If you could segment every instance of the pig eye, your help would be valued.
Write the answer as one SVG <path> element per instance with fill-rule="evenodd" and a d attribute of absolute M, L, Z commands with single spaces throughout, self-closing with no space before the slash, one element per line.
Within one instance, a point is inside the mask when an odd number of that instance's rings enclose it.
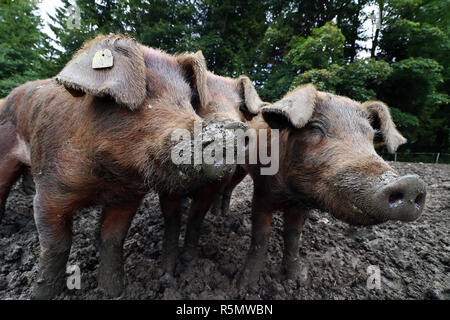
<path fill-rule="evenodd" d="M 314 134 L 326 135 L 326 131 L 324 126 L 319 122 L 311 122 L 308 127 L 309 131 Z"/>

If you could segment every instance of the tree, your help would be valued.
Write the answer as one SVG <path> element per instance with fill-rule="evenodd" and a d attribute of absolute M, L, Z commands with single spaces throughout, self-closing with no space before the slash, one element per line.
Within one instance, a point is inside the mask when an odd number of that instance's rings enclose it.
<path fill-rule="evenodd" d="M 392 0 L 387 3 L 389 11 L 385 18 L 386 22 L 381 33 L 380 47 L 381 51 L 379 56 L 392 64 L 394 71 L 388 81 L 381 90 L 380 95 L 403 112 L 416 116 L 419 120 L 419 125 L 407 128 L 410 139 L 409 147 L 418 150 L 430 150 L 444 152 L 450 152 L 450 114 L 448 106 L 450 91 L 450 73 L 449 69 L 450 43 L 449 35 L 450 27 L 450 2 L 437 0 Z"/>
<path fill-rule="evenodd" d="M 340 0 L 336 1 L 324 0 L 315 1 L 303 0 L 290 1 L 272 0 L 269 5 L 268 20 L 268 28 L 259 46 L 259 71 L 255 76 L 256 83 L 261 89 L 261 96 L 269 101 L 278 100 L 289 86 L 295 76 L 294 71 L 284 57 L 293 49 L 292 45 L 299 45 L 294 39 L 305 39 L 312 35 L 314 29 L 320 28 L 333 21 L 344 38 L 342 56 L 347 61 L 355 61 L 358 51 L 364 49 L 358 44 L 358 40 L 365 40 L 364 31 L 361 27 L 367 18 L 363 10 L 370 0 Z"/>
<path fill-rule="evenodd" d="M 4 97 L 15 87 L 27 81 L 34 80 L 46 75 L 46 58 L 48 53 L 45 49 L 45 44 L 48 39 L 40 30 L 42 23 L 37 13 L 37 9 L 36 5 L 33 1 L 15 0 L 2 0 L 0 4 L 0 40 L 0 97 Z"/>
<path fill-rule="evenodd" d="M 387 80 L 391 73 L 392 69 L 389 64 L 383 61 L 378 61 L 374 59 L 364 59 L 343 65 L 332 64 L 326 68 L 309 70 L 296 76 L 291 86 L 292 89 L 301 84 L 308 83 L 314 83 L 318 89 L 329 92 L 350 97 L 355 100 L 362 102 L 373 99 L 377 99 L 380 86 Z"/>
<path fill-rule="evenodd" d="M 290 45 L 291 49 L 285 58 L 285 61 L 295 67 L 297 73 L 303 72 L 310 69 L 325 68 L 329 65 L 336 64 L 343 64 L 344 60 L 344 46 L 345 38 L 340 29 L 331 23 L 326 23 L 325 25 L 319 28 L 313 29 L 311 36 L 307 37 L 307 38 L 294 36 L 291 41 Z"/>
<path fill-rule="evenodd" d="M 127 32 L 132 34 L 142 43 L 149 46 L 162 49 L 172 53 L 190 51 L 194 48 L 193 43 L 197 37 L 195 28 L 199 17 L 194 2 L 186 1 L 155 0 L 151 1 L 131 0 L 127 2 L 129 7 L 123 15 L 123 20 L 126 26 Z"/>
<path fill-rule="evenodd" d="M 198 37 L 194 44 L 195 49 L 202 49 L 208 62 L 208 66 L 216 72 L 220 74 L 231 76 L 237 76 L 243 73 L 251 75 L 254 74 L 257 64 L 258 54 L 258 47 L 263 38 L 267 28 L 266 17 L 268 5 L 268 1 L 254 0 L 245 1 L 235 0 L 227 0 L 223 1 L 215 0 L 204 0 L 197 2 L 197 6 L 199 21 L 195 29 Z"/>
<path fill-rule="evenodd" d="M 409 141 L 408 147 L 419 150 L 426 151 L 434 151 L 439 150 L 444 153 L 448 147 L 448 135 L 449 131 L 448 122 L 448 111 L 446 112 L 447 116 L 442 117 L 445 113 L 444 110 L 449 102 L 448 95 L 438 91 L 439 86 L 443 81 L 443 67 L 434 60 L 422 58 L 408 58 L 393 64 L 393 71 L 380 90 L 380 98 L 388 104 L 397 108 L 405 114 L 410 115 L 414 115 L 419 121 L 419 123 L 411 123 L 405 128 L 409 129 L 405 133 Z"/>
<path fill-rule="evenodd" d="M 385 101 L 391 107 L 393 118 L 409 140 L 408 148 L 413 151 L 450 152 L 450 119 L 448 105 L 450 90 L 450 39 L 450 1 L 432 0 L 259 0 L 194 0 L 62 0 L 63 4 L 51 19 L 56 38 L 51 41 L 39 31 L 41 20 L 32 14 L 36 7 L 32 2 L 13 0 L 2 0 L 1 20 L 3 33 L 0 45 L 0 93 L 8 91 L 17 84 L 43 75 L 52 77 L 60 70 L 84 41 L 101 33 L 106 34 L 119 32 L 130 34 L 143 44 L 173 53 L 202 50 L 210 69 L 218 74 L 235 77 L 245 73 L 253 79 L 262 98 L 267 101 L 277 101 L 289 90 L 303 83 L 312 82 L 321 90 L 347 96 L 360 101 L 379 99 Z M 369 17 L 368 6 L 377 5 L 381 14 L 380 27 L 372 38 L 372 48 L 363 48 L 361 42 L 370 39 L 363 25 Z M 79 24 L 70 28 L 74 3 L 79 9 Z M 370 50 L 371 59 L 361 59 L 361 54 Z"/>
<path fill-rule="evenodd" d="M 85 0 L 69 1 L 71 0 L 61 0 L 64 5 L 56 9 L 55 15 L 49 17 L 51 21 L 50 27 L 57 37 L 50 45 L 56 51 L 57 55 L 53 65 L 52 72 L 55 74 L 69 61 L 72 56 L 82 45 L 87 40 L 93 38 L 98 34 L 123 33 L 126 31 L 126 26 L 123 22 L 122 15 L 126 11 L 127 1 L 121 0 L 101 0 L 97 1 Z"/>

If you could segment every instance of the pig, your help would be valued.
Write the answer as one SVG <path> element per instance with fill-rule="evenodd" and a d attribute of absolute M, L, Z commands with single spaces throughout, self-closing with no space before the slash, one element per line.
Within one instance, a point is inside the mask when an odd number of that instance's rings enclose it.
<path fill-rule="evenodd" d="M 236 121 L 223 117 L 218 121 L 205 121 L 195 112 L 213 103 L 207 87 L 205 59 L 201 53 L 172 56 L 161 51 L 143 46 L 130 36 L 115 34 L 99 36 L 86 43 L 55 78 L 30 82 L 15 88 L 2 103 L 0 109 L 0 217 L 4 214 L 6 201 L 11 187 L 26 167 L 30 167 L 35 181 L 34 217 L 39 235 L 40 251 L 38 276 L 33 288 L 32 298 L 49 300 L 63 290 L 67 262 L 72 242 L 72 218 L 80 209 L 95 205 L 103 207 L 98 235 L 100 264 L 98 271 L 99 286 L 111 297 L 119 296 L 124 288 L 123 243 L 134 215 L 146 193 L 151 190 L 174 195 L 194 192 L 203 186 L 234 172 L 235 164 L 223 164 L 177 165 L 171 160 L 172 132 L 176 129 L 185 129 L 192 133 L 196 124 L 200 124 L 201 134 L 205 138 L 202 148 L 215 143 L 216 135 L 224 134 L 242 125 Z"/>
<path fill-rule="evenodd" d="M 243 270 L 238 278 L 237 284 L 240 289 L 256 283 L 264 264 L 273 212 L 282 211 L 284 220 L 284 251 L 281 271 L 285 278 L 295 278 L 299 259 L 299 237 L 309 211 L 315 209 L 331 212 L 334 217 L 351 225 L 364 226 L 376 225 L 392 220 L 413 221 L 419 218 L 424 209 L 426 198 L 426 185 L 417 175 L 401 176 L 377 154 L 374 147 L 378 145 L 385 145 L 390 154 L 407 141 L 398 131 L 392 120 L 388 107 L 381 101 L 369 101 L 360 103 L 345 97 L 319 91 L 311 83 L 295 89 L 273 104 L 262 104 L 260 113 L 248 122 L 249 126 L 257 130 L 266 129 L 271 136 L 278 129 L 280 139 L 269 139 L 268 149 L 273 152 L 277 142 L 279 153 L 279 171 L 272 175 L 261 175 L 262 166 L 260 159 L 254 164 L 245 163 L 222 189 L 226 193 L 219 202 L 219 212 L 226 213 L 230 196 L 234 187 L 249 173 L 253 179 L 254 191 L 252 201 L 252 233 L 250 249 Z M 259 147 L 258 143 L 249 146 L 255 153 Z"/>
<path fill-rule="evenodd" d="M 222 178 L 205 185 L 194 192 L 183 194 L 170 194 L 166 192 L 160 192 L 159 197 L 165 224 L 162 261 L 162 267 L 169 279 L 173 280 L 174 271 L 178 258 L 178 246 L 180 231 L 181 204 L 189 197 L 193 199 L 189 208 L 184 247 L 182 251 L 182 257 L 185 262 L 193 260 L 196 256 L 201 222 L 216 196 L 223 188 L 231 183 L 232 174 Z M 212 102 L 203 108 L 199 108 L 197 112 L 206 122 L 220 122 L 227 118 L 240 123 L 246 123 L 255 116 L 265 103 L 260 99 L 252 82 L 247 76 L 243 75 L 236 79 L 223 77 L 208 71 L 206 73 L 207 89 Z M 242 171 L 239 165 L 236 170 Z"/>

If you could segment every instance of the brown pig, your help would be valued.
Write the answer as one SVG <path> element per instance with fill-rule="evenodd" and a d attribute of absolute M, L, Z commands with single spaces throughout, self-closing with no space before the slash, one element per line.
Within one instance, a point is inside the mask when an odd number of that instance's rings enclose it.
<path fill-rule="evenodd" d="M 269 135 L 275 136 L 273 129 L 278 129 L 279 139 L 268 139 L 269 153 L 278 150 L 278 170 L 275 174 L 263 175 L 261 169 L 267 166 L 261 164 L 259 157 L 261 148 L 259 142 L 250 146 L 250 152 L 258 153 L 258 161 L 254 164 L 246 164 L 242 167 L 251 175 L 254 185 L 254 191 L 252 203 L 252 236 L 251 245 L 243 271 L 238 282 L 239 287 L 244 287 L 257 280 L 264 263 L 272 216 L 275 211 L 282 211 L 284 215 L 284 252 L 282 271 L 288 277 L 294 277 L 297 269 L 299 237 L 309 209 L 318 209 L 330 212 L 334 217 L 353 225 L 376 225 L 390 220 L 413 221 L 420 216 L 425 205 L 426 189 L 424 182 L 416 175 L 401 176 L 376 153 L 374 146 L 384 144 L 391 153 L 407 140 L 397 131 L 386 105 L 378 101 L 369 101 L 362 104 L 348 98 L 318 91 L 311 85 L 298 87 L 276 103 L 263 106 L 260 114 L 249 122 L 250 128 L 267 130 Z M 230 195 L 235 185 L 240 182 L 245 174 L 237 174 L 227 188 Z"/>
<path fill-rule="evenodd" d="M 132 219 L 146 192 L 151 189 L 170 194 L 184 194 L 232 173 L 235 164 L 223 164 L 218 168 L 215 164 L 177 165 L 171 160 L 172 132 L 176 129 L 184 129 L 193 134 L 198 124 L 201 136 L 209 138 L 203 141 L 202 148 L 215 143 L 214 137 L 229 131 L 239 123 L 229 119 L 225 122 L 203 120 L 195 111 L 211 104 L 211 99 L 207 87 L 205 62 L 201 53 L 171 56 L 163 52 L 140 45 L 131 37 L 119 35 L 98 36 L 86 43 L 55 79 L 41 80 L 28 83 L 13 90 L 0 106 L 0 217 L 4 214 L 6 200 L 11 187 L 26 166 L 30 166 L 36 185 L 36 193 L 34 199 L 34 216 L 39 235 L 40 246 L 39 275 L 33 289 L 33 298 L 51 298 L 63 290 L 66 266 L 72 239 L 72 218 L 79 209 L 94 205 L 103 206 L 99 235 L 100 265 L 98 270 L 99 284 L 109 296 L 118 296 L 123 290 L 123 243 Z"/>
<path fill-rule="evenodd" d="M 232 176 L 225 176 L 224 178 L 210 183 L 192 192 L 184 194 L 170 194 L 166 192 L 160 192 L 159 196 L 165 223 L 165 232 L 163 248 L 163 268 L 167 275 L 172 276 L 175 268 L 178 254 L 178 244 L 180 232 L 180 220 L 182 201 L 189 196 L 193 199 L 189 211 L 183 253 L 183 258 L 188 261 L 192 260 L 196 255 L 196 250 L 199 237 L 201 222 L 217 194 L 221 194 L 221 190 L 232 183 Z M 239 122 L 246 122 L 257 114 L 264 104 L 259 97 L 250 79 L 246 76 L 241 76 L 237 79 L 219 76 L 207 71 L 206 76 L 208 94 L 211 98 L 211 102 L 204 107 L 198 109 L 197 113 L 207 122 L 220 122 L 229 119 Z M 242 169 L 239 165 L 234 175 L 242 174 Z"/>

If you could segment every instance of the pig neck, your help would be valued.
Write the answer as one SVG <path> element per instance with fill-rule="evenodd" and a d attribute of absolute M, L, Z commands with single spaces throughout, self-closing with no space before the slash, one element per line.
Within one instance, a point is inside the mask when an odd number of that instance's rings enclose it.
<path fill-rule="evenodd" d="M 255 193 L 259 200 L 263 201 L 267 207 L 273 210 L 281 210 L 289 208 L 306 209 L 317 207 L 317 205 L 291 188 L 289 182 L 289 168 L 287 165 L 288 161 L 286 160 L 289 156 L 288 151 L 288 138 L 292 129 L 289 128 L 279 131 L 279 170 L 273 175 L 262 175 L 261 172 L 262 165 L 259 160 L 259 135 L 257 144 L 258 152 L 258 162 L 253 165 L 246 164 L 246 169 L 252 177 L 254 182 Z M 266 129 L 270 135 L 271 129 L 268 124 L 264 121 L 261 115 L 256 115 L 251 121 L 247 122 L 257 133 L 259 129 Z M 271 149 L 271 140 L 268 138 L 268 148 Z"/>
<path fill-rule="evenodd" d="M 284 184 L 280 170 L 282 169 L 281 167 L 275 175 L 261 175 L 261 169 L 266 166 L 262 165 L 260 161 L 260 151 L 266 153 L 266 150 L 261 150 L 259 134 L 260 130 L 267 130 L 268 137 L 267 142 L 267 146 L 268 150 L 271 150 L 271 140 L 270 138 L 272 131 L 269 125 L 264 120 L 261 114 L 258 114 L 250 120 L 246 122 L 255 132 L 257 136 L 256 148 L 252 151 L 257 153 L 258 157 L 257 158 L 258 160 L 256 164 L 248 164 L 244 165 L 245 170 L 251 175 L 254 182 L 255 194 L 259 199 L 264 198 L 264 202 L 266 202 L 268 206 L 277 206 L 278 200 L 278 195 L 276 198 L 274 192 L 279 189 L 284 189 Z M 283 137 L 284 133 L 280 132 L 280 152 L 279 157 L 280 155 L 279 163 L 281 164 L 284 157 L 282 152 L 286 149 L 283 145 Z"/>

